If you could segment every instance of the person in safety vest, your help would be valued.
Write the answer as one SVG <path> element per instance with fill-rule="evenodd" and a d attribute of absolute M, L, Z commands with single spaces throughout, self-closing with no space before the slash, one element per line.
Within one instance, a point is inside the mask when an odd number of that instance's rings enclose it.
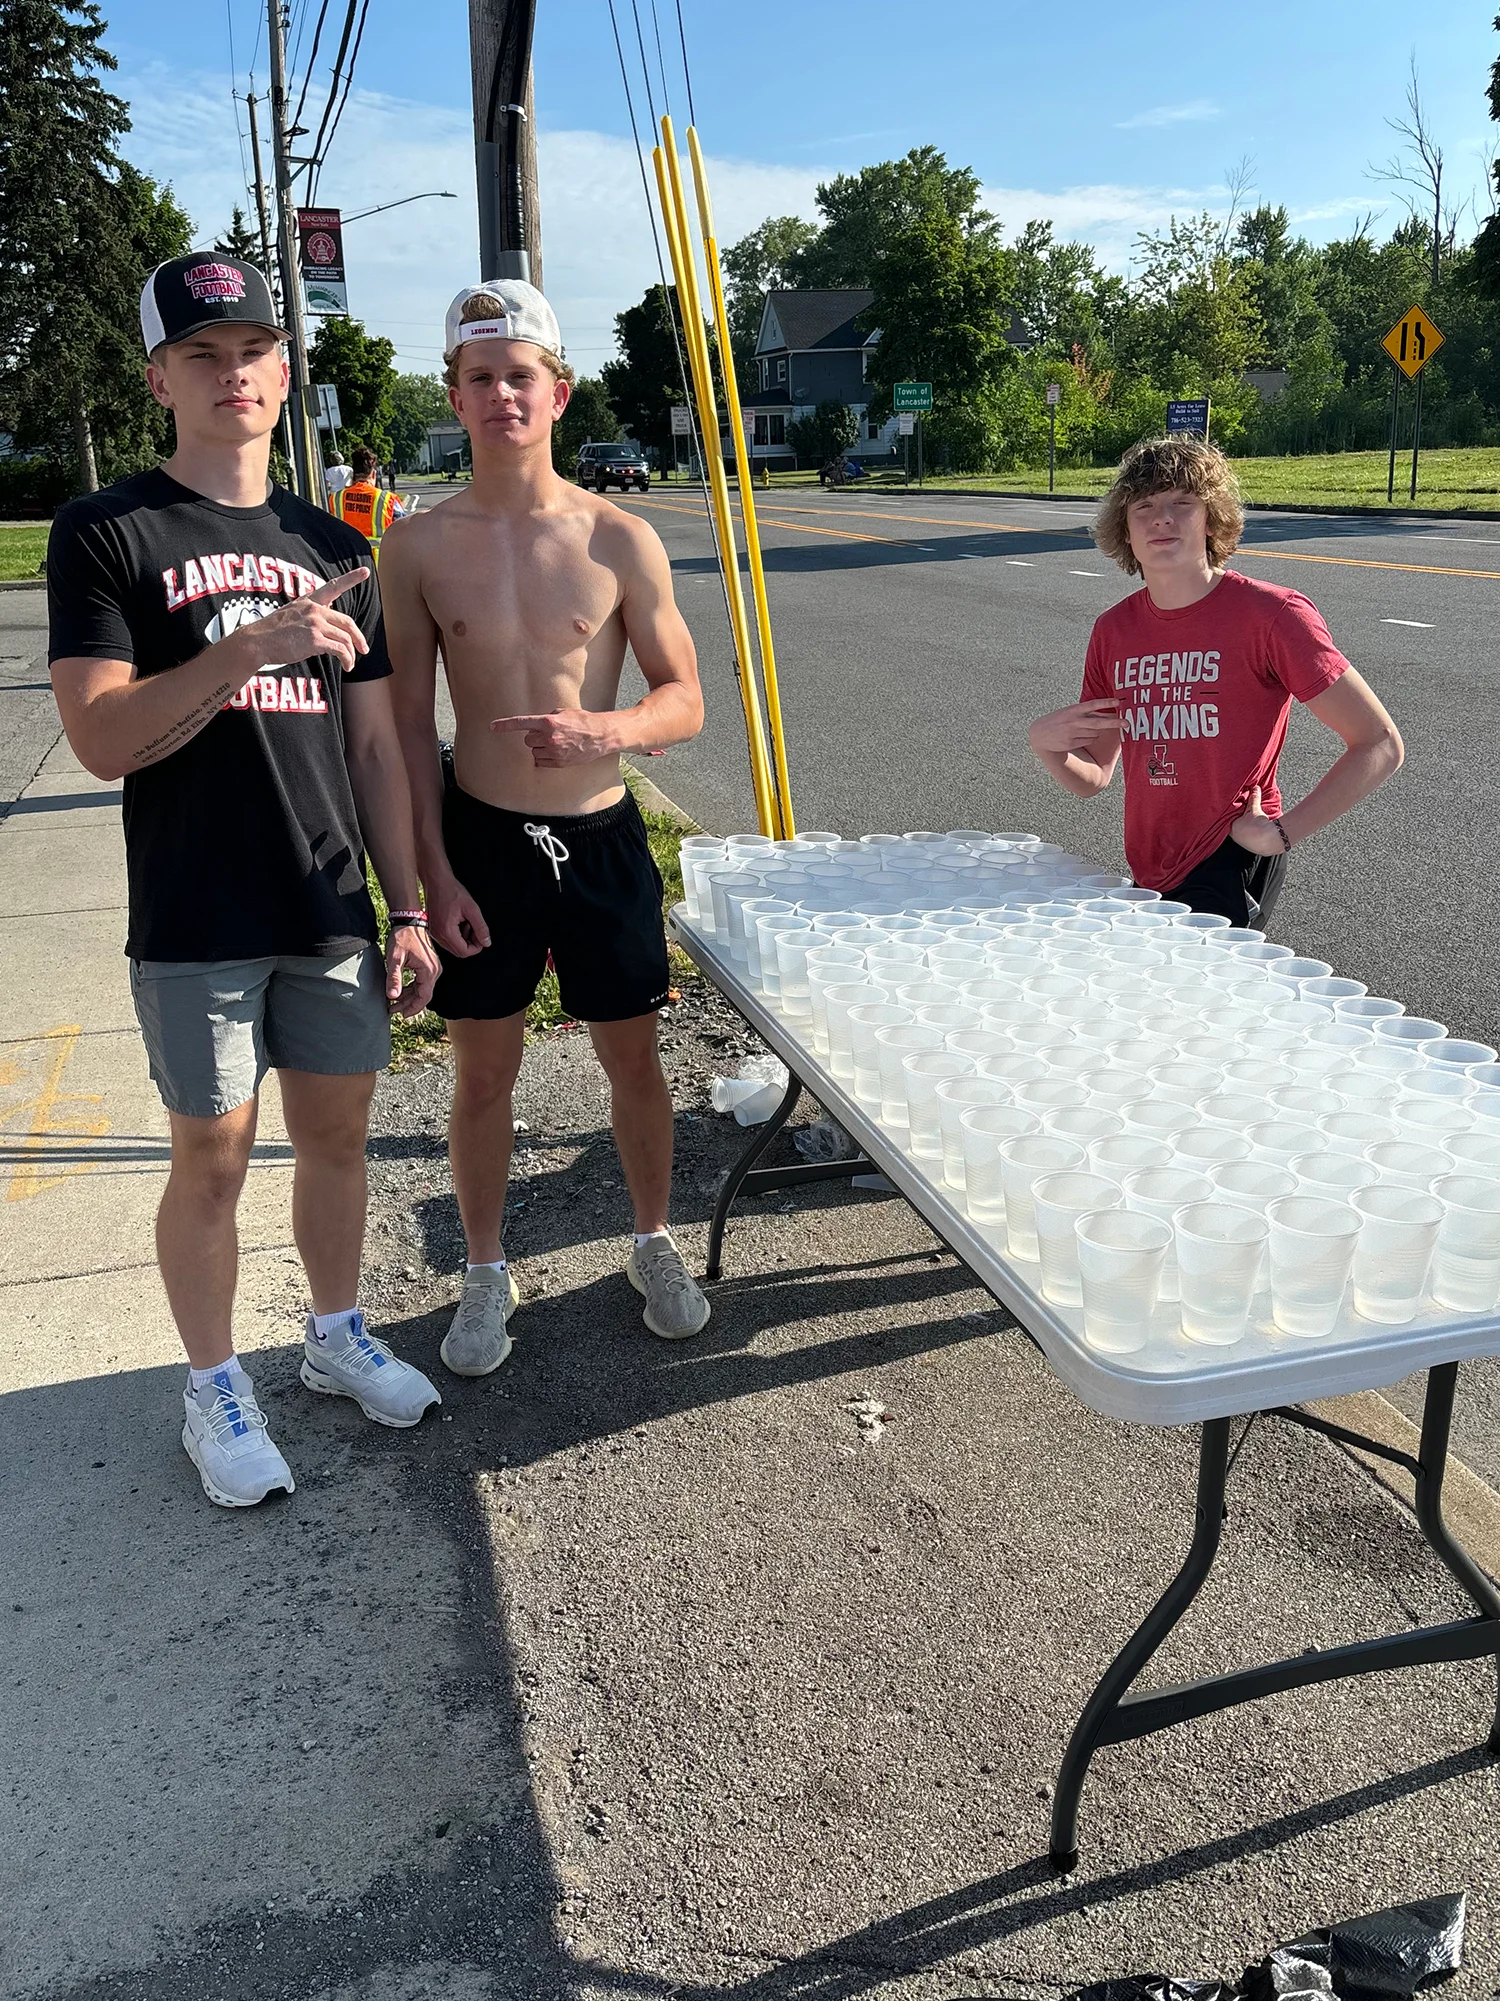
<path fill-rule="evenodd" d="M 373 453 L 368 447 L 360 446 L 355 448 L 351 456 L 353 480 L 330 497 L 330 510 L 364 535 L 378 559 L 381 538 L 392 521 L 403 517 L 405 511 L 392 493 L 376 485 L 377 462 Z"/>

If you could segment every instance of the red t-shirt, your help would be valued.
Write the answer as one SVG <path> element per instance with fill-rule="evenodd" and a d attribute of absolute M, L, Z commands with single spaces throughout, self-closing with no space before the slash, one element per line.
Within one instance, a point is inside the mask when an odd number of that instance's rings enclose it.
<path fill-rule="evenodd" d="M 1097 619 L 1088 646 L 1082 700 L 1116 697 L 1120 705 L 1125 796 L 1124 836 L 1127 859 L 1138 884 L 1163 890 L 1174 886 L 1221 844 L 1259 786 L 1263 811 L 1274 817 L 1282 809 L 1275 775 L 1293 697 L 1306 703 L 1321 694 L 1349 668 L 1315 606 L 1301 593 L 1226 570 L 1208 596 L 1182 609 L 1160 609 L 1142 588 Z"/>

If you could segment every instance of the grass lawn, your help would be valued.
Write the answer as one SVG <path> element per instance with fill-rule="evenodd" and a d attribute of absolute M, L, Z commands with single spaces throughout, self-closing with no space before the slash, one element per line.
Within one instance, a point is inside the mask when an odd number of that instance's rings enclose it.
<path fill-rule="evenodd" d="M 0 582 L 36 578 L 46 550 L 49 528 L 45 523 L 0 522 Z"/>
<path fill-rule="evenodd" d="M 684 830 L 671 815 L 642 807 L 649 845 L 664 884 L 663 911 L 683 899 L 679 849 Z M 409 1059 L 433 1054 L 446 1040 L 446 1026 L 430 1009 L 413 1018 L 393 1017 L 393 1068 L 402 1068 Z M 572 1022 L 561 1006 L 556 975 L 548 968 L 527 1016 L 528 1035 Z M 669 947 L 670 972 L 675 986 L 697 976 L 690 958 L 675 947 Z M 387 904 L 371 871 L 369 879 L 383 946 L 387 935 Z M 633 774 L 627 773 L 627 784 L 632 782 Z"/>
<path fill-rule="evenodd" d="M 1386 507 L 1387 452 L 1379 451 L 1298 457 L 1238 458 L 1232 461 L 1245 500 L 1274 505 L 1293 504 L 1317 507 Z M 1397 454 L 1394 511 L 1460 508 L 1500 512 L 1500 446 L 1424 451 L 1420 460 L 1416 503 L 1409 501 L 1410 451 Z M 996 475 L 928 477 L 924 490 L 930 493 L 995 493 L 1020 490 L 1047 491 L 1046 465 Z M 1102 495 L 1110 483 L 1114 468 L 1057 468 L 1056 491 L 1081 496 Z M 903 485 L 899 473 L 872 472 L 869 479 L 853 484 L 847 491 L 869 491 Z M 771 475 L 771 489 L 816 485 L 815 471 Z"/>

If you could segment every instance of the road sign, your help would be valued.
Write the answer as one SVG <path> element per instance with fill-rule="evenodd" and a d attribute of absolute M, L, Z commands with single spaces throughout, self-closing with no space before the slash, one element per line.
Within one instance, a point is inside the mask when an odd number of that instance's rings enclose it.
<path fill-rule="evenodd" d="M 671 435 L 676 436 L 691 436 L 691 424 L 689 406 L 671 406 Z"/>
<path fill-rule="evenodd" d="M 343 427 L 336 385 L 324 383 L 308 385 L 306 396 L 310 414 L 314 417 L 318 429 L 335 433 Z"/>
<path fill-rule="evenodd" d="M 897 416 L 898 436 L 911 436 L 915 429 L 916 418 L 913 412 L 901 412 Z"/>
<path fill-rule="evenodd" d="M 1046 390 L 1046 401 L 1049 406 L 1055 407 L 1060 403 L 1061 395 L 1061 385 L 1056 383 L 1048 383 Z"/>
<path fill-rule="evenodd" d="M 1413 306 L 1402 317 L 1383 339 L 1381 344 L 1395 363 L 1409 379 L 1415 379 L 1442 344 L 1445 338 L 1420 307 Z"/>
<path fill-rule="evenodd" d="M 893 407 L 896 412 L 930 412 L 933 407 L 933 391 L 931 382 L 906 381 L 893 384 Z"/>
<path fill-rule="evenodd" d="M 1166 408 L 1166 429 L 1169 434 L 1195 433 L 1207 439 L 1210 422 L 1210 400 L 1205 398 L 1168 401 Z"/>

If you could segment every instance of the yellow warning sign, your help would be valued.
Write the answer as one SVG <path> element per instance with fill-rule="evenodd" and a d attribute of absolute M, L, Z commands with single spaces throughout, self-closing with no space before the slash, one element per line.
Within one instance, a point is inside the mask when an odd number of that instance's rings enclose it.
<path fill-rule="evenodd" d="M 1410 380 L 1416 378 L 1444 341 L 1444 337 L 1420 307 L 1413 306 L 1392 328 L 1381 343 L 1396 364 Z"/>

